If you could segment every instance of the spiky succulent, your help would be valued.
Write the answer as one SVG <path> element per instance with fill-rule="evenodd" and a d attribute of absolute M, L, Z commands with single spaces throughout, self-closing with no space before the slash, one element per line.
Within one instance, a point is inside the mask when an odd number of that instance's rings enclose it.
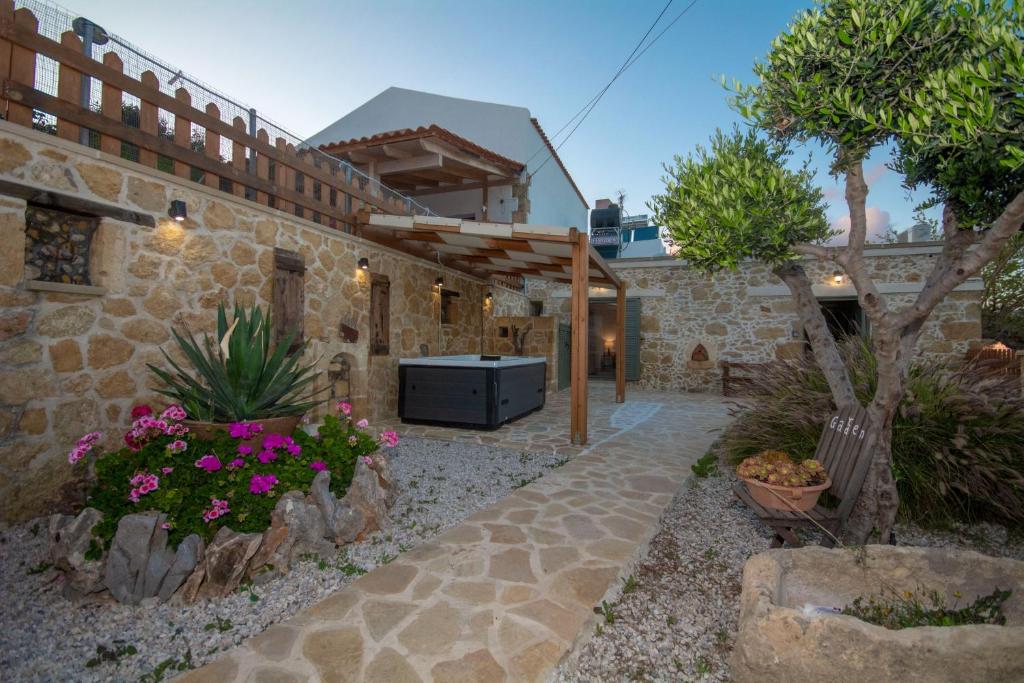
<path fill-rule="evenodd" d="M 301 360 L 306 344 L 291 350 L 294 332 L 288 332 L 277 344 L 272 343 L 271 315 L 254 306 L 247 310 L 236 304 L 230 324 L 223 303 L 218 307 L 216 338 L 204 333 L 201 342 L 186 328 L 185 335 L 173 330 L 175 341 L 192 367 L 190 372 L 161 349 L 173 372 L 148 364 L 149 369 L 167 386 L 158 391 L 181 405 L 191 419 L 212 422 L 228 422 L 301 415 L 322 402 L 308 386 L 315 380 L 315 363 L 302 365 Z"/>

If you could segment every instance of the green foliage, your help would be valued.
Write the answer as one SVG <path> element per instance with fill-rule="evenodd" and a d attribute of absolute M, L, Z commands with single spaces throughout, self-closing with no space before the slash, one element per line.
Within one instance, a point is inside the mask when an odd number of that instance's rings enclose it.
<path fill-rule="evenodd" d="M 802 12 L 774 42 L 764 61 L 754 65 L 759 82 L 752 86 L 737 85 L 736 106 L 745 117 L 779 139 L 815 139 L 834 149 L 837 171 L 848 161 L 860 160 L 874 146 L 889 142 L 896 143 L 895 166 L 906 175 L 907 186 L 932 188 L 935 202 L 951 201 L 958 209 L 962 228 L 990 222 L 1024 185 L 1024 4 L 1017 0 L 1005 2 L 969 2 L 965 0 L 821 0 L 815 8 Z"/>
<path fill-rule="evenodd" d="M 294 335 L 290 333 L 276 345 L 271 344 L 272 328 L 270 316 L 254 306 L 247 312 L 236 304 L 232 324 L 228 323 L 224 304 L 218 307 L 216 340 L 205 333 L 201 344 L 190 331 L 187 338 L 174 331 L 175 340 L 194 371 L 186 370 L 165 351 L 164 356 L 174 370 L 173 374 L 152 365 L 147 366 L 168 387 L 158 391 L 181 405 L 193 420 L 213 422 L 228 422 L 300 415 L 322 402 L 303 392 L 315 380 L 315 363 L 303 366 L 301 360 L 305 346 L 293 351 L 288 351 Z"/>
<path fill-rule="evenodd" d="M 1006 625 L 1006 618 L 1003 612 L 1003 604 L 1012 594 L 1012 590 L 1001 590 L 996 588 L 991 595 L 977 597 L 975 601 L 961 608 L 956 605 L 948 606 L 945 596 L 937 591 L 907 592 L 901 595 L 895 593 L 867 598 L 859 597 L 842 609 L 842 613 L 892 630 L 925 626 L 936 626 L 943 627 L 976 624 Z"/>
<path fill-rule="evenodd" d="M 899 494 L 901 518 L 922 524 L 943 526 L 955 522 L 993 521 L 1011 525 L 1024 524 L 1024 426 L 1024 399 L 1019 392 L 1019 379 L 992 375 L 974 364 L 947 365 L 923 358 L 911 366 L 903 399 L 894 418 L 892 440 L 893 466 Z M 729 461 L 735 463 L 766 449 L 784 450 L 796 460 L 813 457 L 826 419 L 835 409 L 828 385 L 816 363 L 809 359 L 768 364 L 752 373 L 748 389 L 757 399 L 728 429 L 722 440 Z M 874 392 L 876 384 L 875 359 L 867 343 L 852 339 L 841 348 L 857 396 L 864 404 Z"/>
<path fill-rule="evenodd" d="M 1009 241 L 996 259 L 991 262 L 982 272 L 985 287 L 982 304 L 983 337 L 997 340 L 1016 348 L 1024 348 L 1024 232 L 1018 232 Z"/>
<path fill-rule="evenodd" d="M 832 236 L 824 211 L 822 191 L 813 185 L 811 172 L 806 163 L 797 171 L 785 167 L 790 154 L 784 146 L 761 138 L 753 131 L 745 133 L 735 128 L 729 135 L 716 131 L 709 148 L 700 147 L 686 158 L 675 156 L 675 167 L 666 166 L 665 193 L 653 197 L 649 205 L 658 223 L 665 226 L 674 244 L 679 247 L 678 256 L 701 270 L 712 272 L 725 268 L 735 269 L 743 259 L 754 258 L 774 265 L 792 259 L 791 245 L 798 242 L 820 242 Z"/>
<path fill-rule="evenodd" d="M 350 420 L 329 415 L 325 419 L 319 439 L 297 429 L 293 440 L 302 450 L 295 456 L 284 447 L 273 448 L 276 458 L 263 464 L 258 457 L 259 447 L 251 455 L 241 456 L 238 441 L 221 430 L 213 440 L 199 439 L 190 434 L 180 437 L 162 434 L 154 437 L 136 451 L 126 448 L 100 456 L 95 463 L 96 479 L 86 503 L 103 513 L 103 519 L 93 531 L 98 543 L 88 551 L 98 556 L 104 547 L 108 547 L 120 520 L 126 514 L 155 510 L 167 515 L 169 544 L 174 547 L 193 532 L 208 542 L 222 525 L 238 532 L 263 532 L 270 524 L 270 516 L 281 495 L 292 490 L 308 492 L 317 471 L 309 466 L 316 461 L 324 462 L 331 475 L 331 489 L 338 498 L 344 495 L 352 479 L 357 457 L 374 452 L 379 446 L 374 439 L 354 426 Z M 131 481 L 139 472 L 159 476 L 159 488 L 139 497 L 138 503 L 130 501 Z M 278 480 L 269 492 L 257 494 L 250 491 L 253 475 L 273 475 Z M 203 514 L 212 508 L 212 499 L 227 501 L 230 512 L 206 522 Z M 207 454 L 215 456 L 222 466 L 217 471 L 208 471 L 194 463 Z M 179 439 L 187 443 L 187 448 L 178 454 L 167 447 Z M 237 458 L 245 463 L 240 468 L 228 465 Z"/>
<path fill-rule="evenodd" d="M 94 668 L 106 662 L 112 662 L 116 663 L 125 657 L 136 655 L 138 652 L 137 648 L 131 644 L 125 644 L 121 641 L 114 641 L 113 647 L 108 647 L 102 644 L 97 645 L 95 650 L 96 654 L 87 660 L 85 664 L 86 668 Z"/>
<path fill-rule="evenodd" d="M 697 478 L 706 478 L 710 476 L 714 476 L 717 472 L 717 455 L 715 451 L 710 450 L 695 463 L 691 466 L 691 470 Z"/>

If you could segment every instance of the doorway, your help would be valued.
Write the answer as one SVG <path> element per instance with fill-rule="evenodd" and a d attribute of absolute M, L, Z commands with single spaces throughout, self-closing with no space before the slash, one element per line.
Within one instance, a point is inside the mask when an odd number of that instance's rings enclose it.
<path fill-rule="evenodd" d="M 591 379 L 615 381 L 616 367 L 619 362 L 625 363 L 625 377 L 627 381 L 637 381 L 640 377 L 639 351 L 640 343 L 640 298 L 627 298 L 626 302 L 625 321 L 625 358 L 621 359 L 617 358 L 616 336 L 616 300 L 590 299 L 588 306 L 588 375 Z"/>
<path fill-rule="evenodd" d="M 847 337 L 856 336 L 866 336 L 868 331 L 868 321 L 857 299 L 834 299 L 822 300 L 820 304 L 830 332 L 836 340 L 840 341 Z"/>

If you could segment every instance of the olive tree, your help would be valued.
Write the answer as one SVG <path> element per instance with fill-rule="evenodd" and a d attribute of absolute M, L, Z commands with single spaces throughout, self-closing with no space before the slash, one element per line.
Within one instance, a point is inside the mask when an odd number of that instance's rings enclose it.
<path fill-rule="evenodd" d="M 712 209 L 702 224 L 668 210 L 659 219 L 682 226 L 675 238 L 683 258 L 728 266 L 745 257 L 771 262 L 794 294 L 813 349 L 840 408 L 856 400 L 831 334 L 814 333 L 820 322 L 805 273 L 784 256 L 815 258 L 847 273 L 870 324 L 877 363 L 877 389 L 868 407 L 873 462 L 847 528 L 847 537 L 863 543 L 873 530 L 886 539 L 897 514 L 898 499 L 891 467 L 892 419 L 902 397 L 907 370 L 923 326 L 937 304 L 996 257 L 1024 222 L 1024 1 L 975 2 L 960 0 L 825 0 L 799 16 L 774 41 L 765 60 L 755 65 L 758 83 L 738 87 L 734 105 L 755 126 L 781 145 L 816 140 L 832 153 L 832 172 L 843 178 L 851 225 L 845 246 L 825 246 L 820 232 L 749 218 L 769 234 L 753 236 L 748 230 L 705 229 L 719 218 Z M 928 190 L 930 206 L 942 206 L 942 249 L 914 300 L 904 306 L 883 295 L 864 264 L 867 189 L 862 162 L 871 151 L 887 143 L 894 148 L 892 166 L 903 174 L 906 187 Z M 744 202 L 736 210 L 751 210 Z"/>

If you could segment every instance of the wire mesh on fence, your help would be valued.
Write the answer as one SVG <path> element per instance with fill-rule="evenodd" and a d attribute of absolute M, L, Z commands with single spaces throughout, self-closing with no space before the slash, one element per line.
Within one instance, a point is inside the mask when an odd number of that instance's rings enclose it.
<path fill-rule="evenodd" d="M 188 91 L 192 107 L 204 112 L 211 103 L 217 107 L 218 118 L 229 125 L 240 119 L 249 134 L 254 135 L 258 129 L 265 129 L 272 145 L 279 137 L 297 150 L 310 150 L 316 165 L 357 182 L 359 187 L 386 200 L 398 200 L 411 213 L 429 215 L 433 213 L 427 207 L 392 189 L 345 161 L 311 146 L 302 139 L 250 107 L 231 98 L 199 79 L 163 61 L 103 27 L 99 31 L 90 56 L 101 61 L 104 54 L 113 52 L 121 59 L 125 76 L 139 81 L 147 70 L 155 75 L 160 91 L 173 98 L 180 87 Z M 65 32 L 75 32 L 82 36 L 84 23 L 79 20 L 76 32 L 76 16 L 58 4 L 37 0 L 15 0 L 15 8 L 27 8 L 37 17 L 39 34 L 57 42 Z M 36 61 L 35 89 L 52 96 L 57 96 L 59 66 L 57 61 L 39 54 Z M 135 128 L 140 126 L 140 100 L 129 93 L 122 93 L 122 123 Z M 176 116 L 161 109 L 159 113 L 158 135 L 167 139 L 174 139 Z M 37 111 L 33 117 L 33 126 L 48 133 L 56 133 L 56 118 L 50 114 Z M 88 94 L 88 108 L 100 112 L 103 84 L 92 77 Z M 205 152 L 205 129 L 193 123 L 188 136 L 192 151 Z M 218 156 L 224 162 L 233 156 L 233 141 L 221 136 Z M 121 157 L 135 161 L 139 161 L 139 149 L 129 143 L 121 142 Z M 174 168 L 170 158 L 158 157 L 157 167 L 168 172 Z M 100 148 L 100 135 L 89 130 L 87 145 Z M 203 171 L 192 168 L 191 180 L 203 182 Z M 322 190 L 320 182 L 314 181 L 314 194 L 318 199 Z M 251 172 L 254 158 L 250 149 L 248 160 Z"/>

